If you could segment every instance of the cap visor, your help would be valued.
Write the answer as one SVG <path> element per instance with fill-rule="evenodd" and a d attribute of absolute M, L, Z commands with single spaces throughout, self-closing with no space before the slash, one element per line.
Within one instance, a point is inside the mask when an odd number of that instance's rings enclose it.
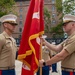
<path fill-rule="evenodd" d="M 63 26 L 68 23 L 70 22 L 66 22 L 61 25 Z"/>
<path fill-rule="evenodd" d="M 16 23 L 12 23 L 12 25 L 19 25 Z"/>
<path fill-rule="evenodd" d="M 7 22 L 2 22 L 4 23 L 8 23 L 12 25 L 19 25 L 17 23 Z"/>
<path fill-rule="evenodd" d="M 9 23 L 12 25 L 19 25 L 16 23 Z"/>
<path fill-rule="evenodd" d="M 62 23 L 62 27 L 63 26 L 67 23 Z"/>

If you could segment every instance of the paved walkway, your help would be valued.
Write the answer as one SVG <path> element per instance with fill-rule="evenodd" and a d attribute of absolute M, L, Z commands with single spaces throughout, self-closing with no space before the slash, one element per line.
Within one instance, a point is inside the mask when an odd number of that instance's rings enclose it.
<path fill-rule="evenodd" d="M 16 64 L 15 62 L 16 68 L 16 75 L 21 75 L 22 62 L 16 60 Z M 58 62 L 57 65 L 57 70 L 58 72 L 57 73 L 55 72 L 52 73 L 50 70 L 50 75 L 61 75 L 61 70 L 60 65 L 61 67 L 61 62 Z M 36 75 L 36 74 L 35 73 L 35 75 Z"/>

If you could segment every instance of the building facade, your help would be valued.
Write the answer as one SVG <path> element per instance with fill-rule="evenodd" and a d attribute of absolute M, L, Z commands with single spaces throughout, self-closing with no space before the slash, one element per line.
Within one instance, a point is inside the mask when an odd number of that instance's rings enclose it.
<path fill-rule="evenodd" d="M 16 11 L 18 17 L 17 22 L 18 22 L 18 26 L 16 28 L 15 32 L 13 33 L 13 37 L 19 39 L 21 38 L 22 34 L 22 33 L 24 26 L 25 21 L 27 12 L 29 7 L 30 1 L 31 0 L 15 0 L 16 2 L 16 3 L 13 7 L 13 11 Z M 49 25 L 47 26 L 51 27 L 56 26 L 59 22 L 59 17 L 57 16 L 57 12 L 55 4 L 56 4 L 56 0 L 44 0 L 44 7 L 46 7 L 50 13 L 51 21 Z M 0 24 L 0 32 L 4 31 L 3 30 L 3 28 Z M 48 35 L 49 38 L 50 36 L 50 34 L 46 34 Z M 18 42 L 18 41 L 17 40 L 17 42 Z"/>

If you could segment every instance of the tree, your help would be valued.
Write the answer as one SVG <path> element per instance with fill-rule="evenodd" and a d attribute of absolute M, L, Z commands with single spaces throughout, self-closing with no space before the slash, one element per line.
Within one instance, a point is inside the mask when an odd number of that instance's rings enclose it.
<path fill-rule="evenodd" d="M 54 35 L 58 37 L 59 35 L 61 37 L 63 35 L 62 22 L 62 15 L 63 17 L 62 8 L 62 0 L 56 0 L 56 3 L 57 15 L 59 18 L 59 22 L 56 26 L 51 28 L 50 30 L 52 30 L 50 32 L 54 34 Z"/>
<path fill-rule="evenodd" d="M 66 0 L 62 3 L 63 9 L 63 13 L 66 14 L 70 14 L 75 15 L 75 0 Z"/>
<path fill-rule="evenodd" d="M 59 16 L 60 23 L 59 21 L 58 25 L 55 26 L 57 27 L 52 27 L 50 26 L 51 22 L 51 15 L 50 17 L 51 12 L 49 11 L 48 10 L 45 6 L 44 10 L 44 14 L 45 26 L 45 32 L 48 33 L 59 35 L 61 34 L 62 36 L 63 31 L 61 25 L 62 27 L 62 0 L 56 0 L 56 4 L 57 12 L 58 13 L 57 16 Z"/>
<path fill-rule="evenodd" d="M 51 29 L 51 33 L 55 34 L 56 39 L 58 37 L 63 37 L 63 32 L 64 34 L 62 27 L 62 22 L 60 22 L 56 27 L 52 27 Z"/>
<path fill-rule="evenodd" d="M 51 32 L 56 34 L 57 35 L 62 35 L 64 33 L 62 29 L 62 22 L 62 18 L 64 14 L 71 14 L 75 15 L 75 10 L 74 12 L 75 8 L 75 0 L 65 0 L 63 3 L 62 0 L 56 0 L 56 9 L 57 7 L 58 16 L 61 15 L 59 19 L 61 20 L 61 22 L 55 27 L 51 28 Z"/>
<path fill-rule="evenodd" d="M 58 14 L 61 14 L 62 10 L 62 0 L 56 0 L 56 6 Z"/>
<path fill-rule="evenodd" d="M 75 9 L 75 5 L 73 4 L 75 4 L 75 0 L 65 0 L 63 3 L 62 0 L 56 0 L 56 5 L 55 3 L 57 11 L 57 15 L 59 18 L 59 23 L 54 27 L 50 27 L 51 22 L 51 18 L 50 13 L 52 12 L 48 11 L 48 10 L 45 6 L 44 10 L 44 14 L 45 26 L 45 32 L 47 33 L 51 33 L 57 36 L 58 37 L 63 37 L 64 34 L 62 33 L 64 33 L 62 28 L 62 24 L 63 20 L 62 19 L 64 14 L 68 14 L 69 13 L 74 14 L 74 11 L 73 10 Z"/>
<path fill-rule="evenodd" d="M 45 27 L 45 31 L 46 33 L 50 32 L 50 25 L 51 21 L 50 16 L 50 11 L 48 11 L 48 10 L 45 6 L 44 9 L 44 19 Z"/>
<path fill-rule="evenodd" d="M 13 0 L 0 0 L 0 17 L 10 12 L 12 12 L 12 7 L 15 3 L 15 1 Z"/>

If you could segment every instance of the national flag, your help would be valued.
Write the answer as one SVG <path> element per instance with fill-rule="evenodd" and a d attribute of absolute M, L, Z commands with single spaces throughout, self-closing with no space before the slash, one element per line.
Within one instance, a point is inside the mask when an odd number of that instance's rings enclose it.
<path fill-rule="evenodd" d="M 38 69 L 38 62 L 39 58 L 40 54 L 39 56 L 40 52 L 40 37 L 43 33 L 44 35 L 44 25 L 43 10 L 43 0 L 31 0 L 31 1 L 27 15 L 25 23 L 24 28 L 22 35 L 20 46 L 18 53 L 18 60 L 22 61 L 23 62 L 22 69 L 22 75 L 34 75 L 35 71 L 36 73 Z"/>

